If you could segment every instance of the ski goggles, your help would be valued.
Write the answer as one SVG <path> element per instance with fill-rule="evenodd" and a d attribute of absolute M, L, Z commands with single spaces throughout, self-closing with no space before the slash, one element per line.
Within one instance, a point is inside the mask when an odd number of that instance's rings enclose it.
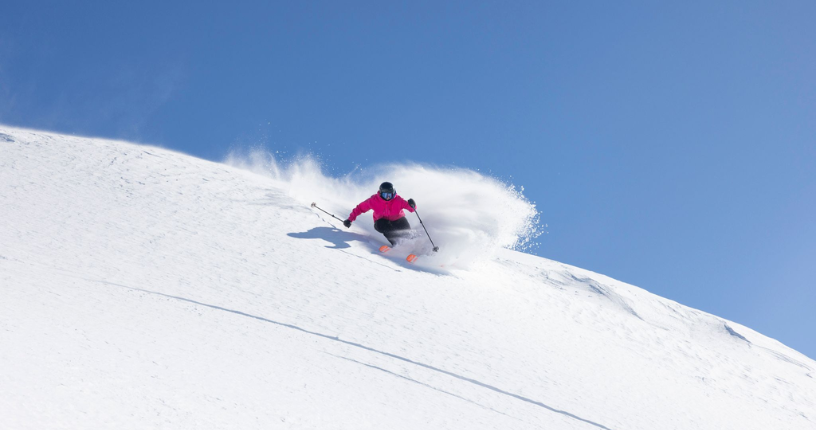
<path fill-rule="evenodd" d="M 391 192 L 381 192 L 380 195 L 384 200 L 390 200 L 394 198 L 395 197 L 395 193 Z"/>

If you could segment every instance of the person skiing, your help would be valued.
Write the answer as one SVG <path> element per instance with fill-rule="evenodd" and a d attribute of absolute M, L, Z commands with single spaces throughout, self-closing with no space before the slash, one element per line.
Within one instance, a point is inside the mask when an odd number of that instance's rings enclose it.
<path fill-rule="evenodd" d="M 356 206 L 352 211 L 349 216 L 343 223 L 348 229 L 360 214 L 373 210 L 374 227 L 376 231 L 383 234 L 393 247 L 399 238 L 405 237 L 407 232 L 411 227 L 405 217 L 404 208 L 413 213 L 417 205 L 412 198 L 405 200 L 397 194 L 391 182 L 383 182 L 380 186 L 378 192 Z"/>

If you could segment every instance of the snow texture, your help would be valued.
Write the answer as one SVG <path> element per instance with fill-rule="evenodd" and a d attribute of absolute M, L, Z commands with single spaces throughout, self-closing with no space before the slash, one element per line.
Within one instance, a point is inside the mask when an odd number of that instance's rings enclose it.
<path fill-rule="evenodd" d="M 508 249 L 532 236 L 536 209 L 515 190 L 474 172 L 419 166 L 389 166 L 372 175 L 329 179 L 307 162 L 284 168 L 259 164 L 239 156 L 221 165 L 158 148 L 0 126 L 0 429 L 257 428 L 294 429 L 816 429 L 816 361 L 746 327 L 679 304 L 599 274 Z M 314 201 L 342 218 L 386 176 L 403 196 L 414 198 L 441 252 L 414 265 L 376 252 L 381 241 L 364 216 L 350 229 L 308 205 Z M 485 217 L 456 208 L 467 201 Z M 465 193 L 451 195 L 448 185 Z"/>

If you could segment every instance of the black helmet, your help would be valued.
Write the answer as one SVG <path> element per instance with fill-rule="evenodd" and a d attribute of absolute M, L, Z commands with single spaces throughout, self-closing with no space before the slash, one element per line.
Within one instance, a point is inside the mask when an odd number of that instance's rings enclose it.
<path fill-rule="evenodd" d="M 396 196 L 396 191 L 393 186 L 390 182 L 383 182 L 379 188 L 379 193 L 380 197 L 387 201 L 392 199 Z"/>

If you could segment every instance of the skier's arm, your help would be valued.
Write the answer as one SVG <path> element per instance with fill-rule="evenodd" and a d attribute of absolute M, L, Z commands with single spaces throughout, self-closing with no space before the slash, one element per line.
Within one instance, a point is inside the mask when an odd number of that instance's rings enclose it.
<path fill-rule="evenodd" d="M 414 213 L 416 205 L 413 199 L 408 199 L 407 201 L 401 198 L 400 197 L 400 202 L 402 207 L 407 210 Z M 414 203 L 412 207 L 411 203 Z"/>
<path fill-rule="evenodd" d="M 355 207 L 352 211 L 348 218 L 348 220 L 352 222 L 355 221 L 358 216 L 363 213 L 368 212 L 371 208 L 370 199 L 367 199 Z"/>

